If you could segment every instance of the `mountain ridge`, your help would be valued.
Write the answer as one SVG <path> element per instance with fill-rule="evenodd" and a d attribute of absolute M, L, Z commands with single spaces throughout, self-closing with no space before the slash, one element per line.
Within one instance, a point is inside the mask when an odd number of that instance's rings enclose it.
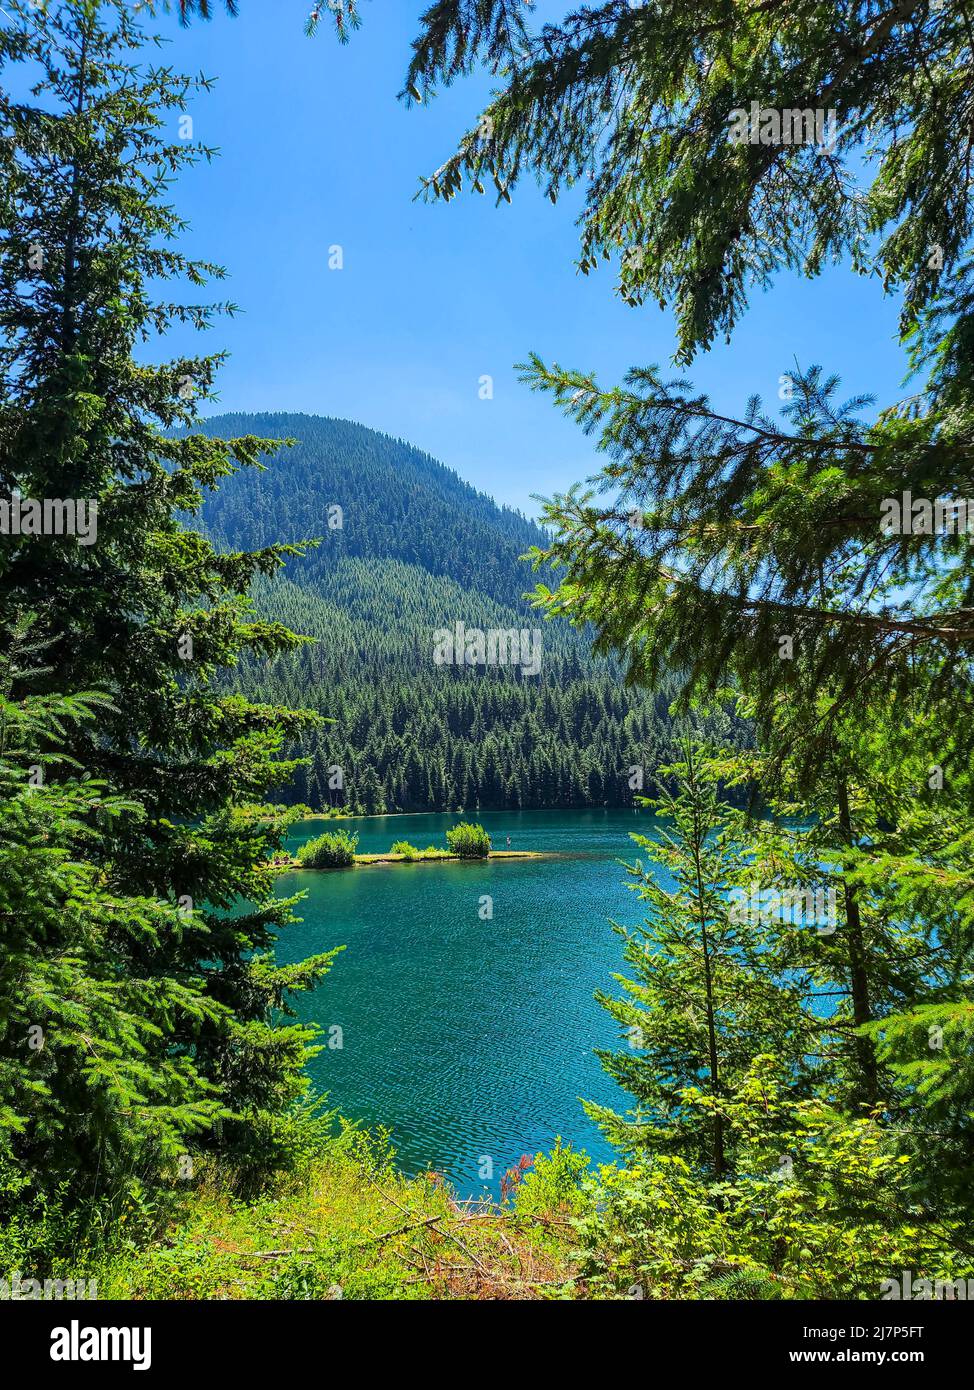
<path fill-rule="evenodd" d="M 202 516 L 214 539 L 250 550 L 274 540 L 297 541 L 322 536 L 322 546 L 289 568 L 297 576 L 318 574 L 335 557 L 395 558 L 450 577 L 493 598 L 520 607 L 532 573 L 519 557 L 533 545 L 544 545 L 545 533 L 535 522 L 464 481 L 456 471 L 406 441 L 352 421 L 294 412 L 236 412 L 206 418 L 201 431 L 210 435 L 250 434 L 269 439 L 295 438 L 296 443 L 269 459 L 266 471 L 244 470 L 206 499 Z M 329 529 L 327 516 L 319 510 L 323 504 L 342 508 L 341 527 Z M 287 516 L 275 516 L 284 496 L 290 502 Z M 372 503 L 382 497 L 381 513 Z"/>

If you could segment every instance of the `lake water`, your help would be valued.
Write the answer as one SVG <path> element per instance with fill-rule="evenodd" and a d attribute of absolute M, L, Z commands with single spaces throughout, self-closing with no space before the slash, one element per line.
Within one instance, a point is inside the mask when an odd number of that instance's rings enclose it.
<path fill-rule="evenodd" d="M 314 995 L 299 1000 L 300 1016 L 342 1029 L 342 1049 L 325 1049 L 311 1065 L 314 1082 L 347 1117 L 390 1128 L 400 1167 L 411 1173 L 429 1168 L 444 1172 L 464 1195 L 497 1190 L 500 1175 L 524 1154 L 550 1148 L 558 1134 L 602 1162 L 614 1156 L 580 1106 L 580 1096 L 625 1110 L 627 1098 L 603 1072 L 592 1048 L 618 1046 L 618 1028 L 593 999 L 595 988 L 613 989 L 612 973 L 621 969 L 621 939 L 611 930 L 609 919 L 633 926 L 645 916 L 619 862 L 640 858 L 629 832 L 652 835 L 655 823 L 649 812 L 626 810 L 477 813 L 498 848 L 550 851 L 564 857 L 540 860 L 378 866 L 326 873 L 302 872 L 281 876 L 281 892 L 307 891 L 299 910 L 305 921 L 285 934 L 278 955 L 288 961 L 343 944 L 334 968 Z M 294 827 L 290 848 L 340 824 L 359 834 L 359 853 L 388 851 L 394 840 L 445 847 L 445 830 L 464 816 L 426 814 L 339 822 L 306 822 Z M 492 898 L 493 919 L 479 917 L 484 894 Z M 481 1178 L 485 1157 L 493 1161 L 493 1181 Z"/>

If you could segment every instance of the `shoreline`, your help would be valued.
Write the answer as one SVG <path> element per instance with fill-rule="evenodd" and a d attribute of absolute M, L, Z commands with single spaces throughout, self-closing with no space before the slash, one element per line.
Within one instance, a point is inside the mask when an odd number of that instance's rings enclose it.
<path fill-rule="evenodd" d="M 478 817 L 484 815 L 527 815 L 556 812 L 625 810 L 642 811 L 647 808 L 634 806 L 630 803 L 613 806 L 603 802 L 596 805 L 575 807 L 536 807 L 476 808 L 456 810 L 424 810 L 408 812 L 352 813 L 336 815 L 320 812 L 300 817 L 300 823 L 315 821 L 352 821 L 362 819 L 374 820 L 426 816 L 467 816 Z"/>

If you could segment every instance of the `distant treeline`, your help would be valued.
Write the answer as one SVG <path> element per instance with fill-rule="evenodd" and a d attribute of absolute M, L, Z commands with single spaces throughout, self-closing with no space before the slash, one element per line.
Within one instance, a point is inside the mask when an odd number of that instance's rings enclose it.
<path fill-rule="evenodd" d="M 634 795 L 654 791 L 653 770 L 677 757 L 668 690 L 651 695 L 625 686 L 617 665 L 589 656 L 579 635 L 564 625 L 542 624 L 544 655 L 539 676 L 524 676 L 517 669 L 436 667 L 432 660 L 432 635 L 439 618 L 419 614 L 443 584 L 408 566 L 347 563 L 314 594 L 284 580 L 257 587 L 259 606 L 268 615 L 318 639 L 313 645 L 261 668 L 241 668 L 233 687 L 264 699 L 310 706 L 331 721 L 291 751 L 312 760 L 281 793 L 282 800 L 367 814 L 403 811 L 632 805 Z M 525 618 L 457 594 L 468 623 L 511 625 Z M 720 732 L 732 742 L 748 742 L 748 728 L 738 721 L 720 720 Z M 389 606 L 403 619 L 390 629 Z"/>

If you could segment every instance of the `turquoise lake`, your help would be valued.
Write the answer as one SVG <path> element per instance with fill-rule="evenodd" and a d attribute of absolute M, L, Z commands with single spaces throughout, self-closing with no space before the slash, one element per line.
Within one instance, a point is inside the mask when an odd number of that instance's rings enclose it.
<path fill-rule="evenodd" d="M 579 1105 L 582 1097 L 626 1109 L 626 1097 L 603 1072 L 592 1048 L 618 1046 L 618 1028 L 592 998 L 597 987 L 612 991 L 623 948 L 608 919 L 634 926 L 645 915 L 620 863 L 645 857 L 629 838 L 631 831 L 653 836 L 655 823 L 649 812 L 626 810 L 476 813 L 496 848 L 547 851 L 560 856 L 546 860 L 427 863 L 283 874 L 281 892 L 306 891 L 301 923 L 283 936 L 278 955 L 288 962 L 341 944 L 346 947 L 318 991 L 299 1001 L 300 1016 L 342 1031 L 342 1048 L 326 1048 L 310 1066 L 314 1081 L 344 1115 L 370 1126 L 388 1126 L 401 1168 L 412 1173 L 430 1168 L 445 1173 L 463 1195 L 498 1191 L 499 1176 L 523 1155 L 550 1148 L 558 1134 L 602 1162 L 613 1155 Z M 464 816 L 425 814 L 330 823 L 304 822 L 294 828 L 290 848 L 340 823 L 359 835 L 359 853 L 388 851 L 394 840 L 445 847 L 445 830 Z M 479 917 L 484 894 L 493 900 L 492 920 Z M 491 1181 L 481 1177 L 487 1158 L 494 1167 Z"/>

